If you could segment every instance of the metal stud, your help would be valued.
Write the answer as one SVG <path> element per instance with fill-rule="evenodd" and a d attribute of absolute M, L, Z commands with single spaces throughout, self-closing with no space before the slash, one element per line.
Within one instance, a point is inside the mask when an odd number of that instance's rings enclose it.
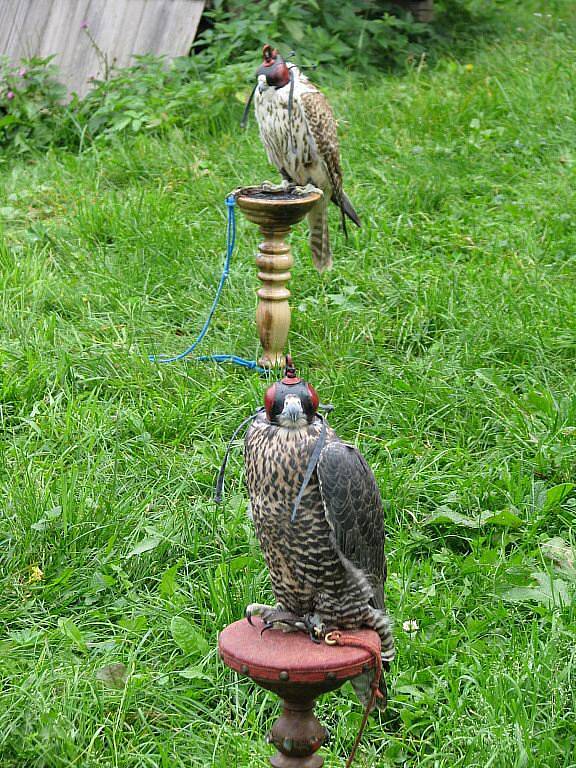
<path fill-rule="evenodd" d="M 283 681 L 287 681 L 289 678 L 289 673 L 286 671 L 281 671 L 279 674 L 279 679 Z"/>

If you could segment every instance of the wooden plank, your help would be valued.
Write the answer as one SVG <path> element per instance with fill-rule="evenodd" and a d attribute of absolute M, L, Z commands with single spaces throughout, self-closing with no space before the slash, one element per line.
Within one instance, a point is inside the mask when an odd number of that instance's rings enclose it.
<path fill-rule="evenodd" d="M 55 54 L 55 62 L 61 69 L 61 78 L 70 92 L 75 91 L 82 95 L 88 91 L 88 76 L 104 76 L 103 67 L 98 55 L 81 25 L 85 21 L 99 49 L 108 56 L 109 61 L 119 67 L 131 65 L 134 55 L 147 54 L 174 56 L 187 55 L 193 42 L 204 7 L 204 0 L 0 0 L 0 55 L 7 55 L 14 62 L 27 55 L 46 56 Z"/>
<path fill-rule="evenodd" d="M 87 77 L 86 70 L 93 62 L 95 58 L 94 52 L 90 50 L 89 39 L 81 26 L 85 19 L 92 0 L 77 0 L 75 4 L 70 4 L 69 0 L 54 0 L 53 11 L 42 42 L 42 56 L 58 51 L 55 61 L 61 70 L 61 78 L 69 91 L 76 91 L 82 88 Z"/>
<path fill-rule="evenodd" d="M 9 56 L 9 42 L 11 38 L 16 20 L 18 10 L 26 12 L 27 0 L 23 0 L 18 6 L 8 2 L 0 3 L 0 55 Z"/>
<path fill-rule="evenodd" d="M 134 44 L 134 53 L 144 54 L 153 52 L 156 47 L 155 42 L 159 40 L 163 32 L 163 28 L 166 23 L 165 11 L 167 3 L 166 0 L 152 0 L 152 2 L 148 1 L 146 7 L 146 12 L 143 16 L 138 31 L 138 35 Z M 163 53 L 159 49 L 157 53 Z"/>
<path fill-rule="evenodd" d="M 195 38 L 199 22 L 203 12 L 203 5 L 200 3 L 193 3 L 193 8 L 190 8 L 191 3 L 187 0 L 171 0 L 170 15 L 171 13 L 170 24 L 165 26 L 158 39 L 157 45 L 160 50 L 169 52 L 171 45 L 180 50 L 184 51 L 186 55 L 189 51 Z"/>
<path fill-rule="evenodd" d="M 27 56 L 26 47 L 23 41 L 25 20 L 30 10 L 32 4 L 35 0 L 23 0 L 20 4 L 15 0 L 8 0 L 8 6 L 12 8 L 12 15 L 13 21 L 9 35 L 6 41 L 6 48 L 1 52 L 6 54 L 12 60 L 16 54 L 20 58 Z"/>
<path fill-rule="evenodd" d="M 66 84 L 70 92 L 74 91 L 84 93 L 89 86 L 88 79 L 90 75 L 98 76 L 97 56 L 91 47 L 87 31 L 83 29 L 82 25 L 98 13 L 98 5 L 101 0 L 79 0 L 74 8 L 66 10 L 68 6 L 67 0 L 57 0 L 62 6 L 62 13 L 69 13 L 69 22 L 64 28 L 64 34 L 60 41 L 58 62 L 62 72 L 66 74 Z"/>
<path fill-rule="evenodd" d="M 124 0 L 122 26 L 124 30 L 124 34 L 119 34 L 114 44 L 114 66 L 119 67 L 126 67 L 133 63 L 132 56 L 133 53 L 140 53 L 137 46 L 138 35 L 144 16 L 150 13 L 147 0 Z M 108 0 L 108 2 L 114 3 L 116 0 Z"/>

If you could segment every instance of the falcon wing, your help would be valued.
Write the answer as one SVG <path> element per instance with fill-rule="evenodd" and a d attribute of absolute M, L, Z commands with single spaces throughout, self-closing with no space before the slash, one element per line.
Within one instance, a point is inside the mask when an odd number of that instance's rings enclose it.
<path fill-rule="evenodd" d="M 343 555 L 356 567 L 360 569 L 367 575 L 374 590 L 374 606 L 383 608 L 383 586 L 386 579 L 386 571 L 384 517 L 381 498 L 373 473 L 362 455 L 357 449 L 338 440 L 328 442 L 321 454 L 317 467 L 317 474 L 327 520 L 334 534 L 336 543 Z"/>
<path fill-rule="evenodd" d="M 318 90 L 303 93 L 300 97 L 302 103 L 307 126 L 315 142 L 320 157 L 326 169 L 332 188 L 334 201 L 341 209 L 343 204 L 342 193 L 342 174 L 340 162 L 336 122 L 330 106 L 324 95 Z"/>

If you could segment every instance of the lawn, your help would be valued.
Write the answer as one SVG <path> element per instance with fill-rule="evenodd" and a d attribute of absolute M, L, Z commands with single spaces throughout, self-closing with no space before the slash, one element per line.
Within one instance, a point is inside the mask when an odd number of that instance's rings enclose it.
<path fill-rule="evenodd" d="M 369 723 L 357 765 L 444 768 L 574 768 L 576 764 L 576 524 L 576 238 L 575 9 L 569 0 L 533 2 L 500 4 L 501 32 L 477 41 L 466 55 L 363 81 L 350 74 L 325 89 L 339 118 L 346 189 L 364 223 L 345 242 L 332 212 L 335 268 L 319 278 L 311 264 L 303 225 L 294 232 L 292 355 L 325 401 L 335 404 L 330 423 L 367 455 L 387 503 L 388 605 L 396 625 L 398 657 L 389 676 L 390 706 L 386 715 Z M 0 168 L 0 765 L 4 768 L 116 768 L 198 766 L 265 766 L 270 749 L 262 737 L 277 714 L 276 700 L 222 667 L 215 650 L 218 630 L 241 616 L 247 602 L 271 600 L 267 575 L 247 514 L 240 448 L 230 463 L 225 504 L 216 508 L 211 493 L 226 442 L 238 422 L 261 402 L 265 384 L 254 372 L 208 363 L 149 364 L 148 353 L 180 351 L 194 338 L 206 316 L 221 269 L 225 238 L 224 195 L 235 187 L 273 177 L 253 123 L 245 134 L 237 128 L 241 103 L 225 129 L 195 141 L 182 131 L 97 144 L 77 155 L 57 149 L 34 161 L 3 159 Z M 258 355 L 254 324 L 257 232 L 242 219 L 229 283 L 202 351 Z M 363 713 L 350 688 L 323 698 L 317 709 L 330 730 L 326 766 L 342 766 Z M 409 635 L 401 625 L 415 619 L 420 629 Z"/>

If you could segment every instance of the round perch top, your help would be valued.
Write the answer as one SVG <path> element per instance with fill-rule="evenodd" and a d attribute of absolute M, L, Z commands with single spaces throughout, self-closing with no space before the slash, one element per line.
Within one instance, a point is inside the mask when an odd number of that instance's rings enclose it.
<path fill-rule="evenodd" d="M 258 681 L 276 682 L 289 679 L 292 683 L 320 683 L 327 680 L 345 681 L 375 666 L 374 656 L 365 648 L 330 645 L 324 642 L 315 643 L 303 632 L 284 632 L 279 629 L 270 629 L 262 634 L 263 622 L 255 617 L 251 626 L 246 619 L 231 624 L 220 633 L 218 644 L 220 656 L 227 666 Z M 376 631 L 366 630 L 346 630 L 346 635 L 352 635 L 372 646 L 380 644 Z"/>
<path fill-rule="evenodd" d="M 249 220 L 262 226 L 291 226 L 299 222 L 322 197 L 322 191 L 310 185 L 303 187 L 290 184 L 273 185 L 265 182 L 258 186 L 250 186 L 235 190 L 233 194 L 239 207 Z"/>

